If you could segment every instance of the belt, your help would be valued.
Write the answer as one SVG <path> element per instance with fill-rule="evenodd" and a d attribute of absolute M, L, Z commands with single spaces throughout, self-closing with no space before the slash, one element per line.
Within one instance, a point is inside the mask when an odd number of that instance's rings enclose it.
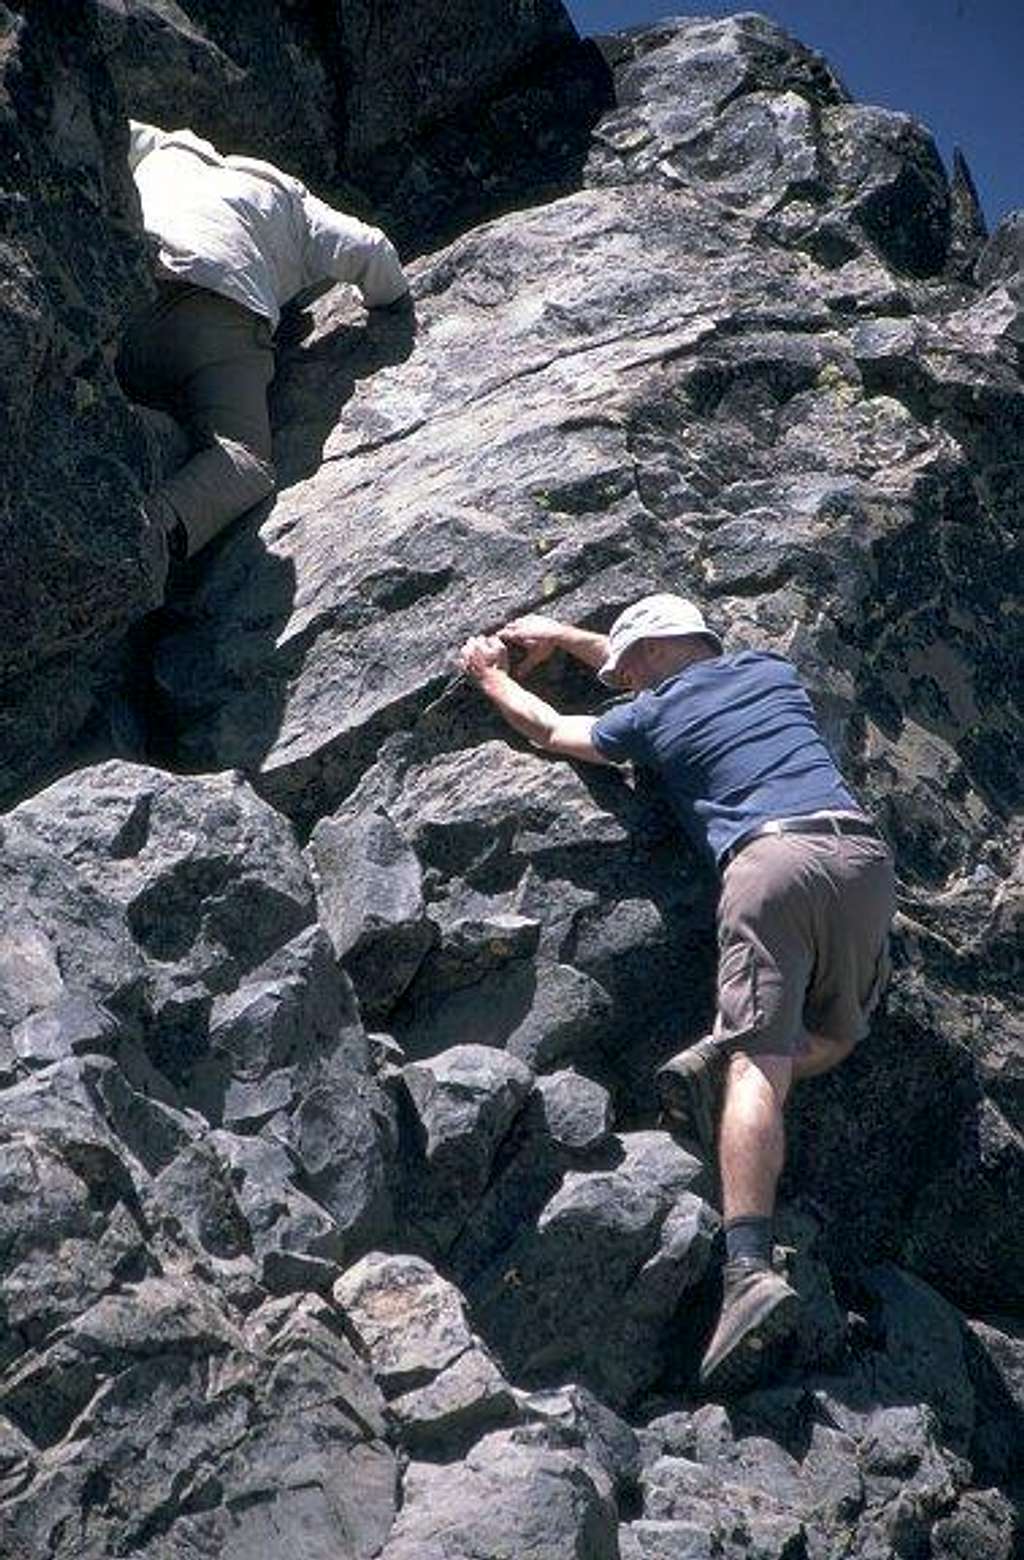
<path fill-rule="evenodd" d="M 800 816 L 769 820 L 747 832 L 729 846 L 720 858 L 718 864 L 720 871 L 724 871 L 734 858 L 750 844 L 761 837 L 791 834 L 846 836 L 865 836 L 881 840 L 881 834 L 869 819 L 825 814 L 820 816 Z"/>

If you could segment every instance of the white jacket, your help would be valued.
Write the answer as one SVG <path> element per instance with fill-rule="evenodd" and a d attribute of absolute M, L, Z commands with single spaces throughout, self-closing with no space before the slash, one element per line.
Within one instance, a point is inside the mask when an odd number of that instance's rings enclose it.
<path fill-rule="evenodd" d="M 357 285 L 368 307 L 388 304 L 407 292 L 408 284 L 394 248 L 383 231 L 338 212 L 309 193 L 301 183 L 267 163 L 240 156 L 221 156 L 213 146 L 185 128 L 169 132 L 131 120 L 129 162 L 140 196 L 145 229 L 159 240 L 159 266 L 163 272 L 228 297 L 277 324 L 282 305 L 308 286 L 328 278 Z"/>

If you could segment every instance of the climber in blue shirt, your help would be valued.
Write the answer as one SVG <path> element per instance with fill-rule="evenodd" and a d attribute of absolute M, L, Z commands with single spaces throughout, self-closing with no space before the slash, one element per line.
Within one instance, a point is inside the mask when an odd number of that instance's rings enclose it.
<path fill-rule="evenodd" d="M 727 653 L 694 604 L 670 593 L 647 596 L 619 615 L 606 637 L 536 614 L 511 622 L 496 635 L 473 637 L 462 647 L 461 665 L 514 729 L 549 753 L 594 763 L 637 763 L 657 770 L 683 827 L 714 860 L 719 871 L 717 1013 L 713 1033 L 672 1058 L 658 1073 L 659 1092 L 668 1120 L 696 1138 L 706 1159 L 718 1158 L 727 1254 L 722 1312 L 701 1366 L 701 1383 L 718 1392 L 745 1390 L 760 1372 L 766 1345 L 792 1331 L 798 1296 L 772 1266 L 772 1218 L 785 1147 L 783 1109 L 793 1082 L 832 1069 L 864 1038 L 888 971 L 887 943 L 894 901 L 893 863 L 888 849 L 844 782 L 819 732 L 810 700 L 791 664 L 782 656 L 748 649 Z M 563 649 L 596 671 L 601 680 L 635 696 L 598 717 L 562 715 L 519 681 L 554 649 Z M 510 672 L 509 646 L 522 653 L 516 678 Z"/>

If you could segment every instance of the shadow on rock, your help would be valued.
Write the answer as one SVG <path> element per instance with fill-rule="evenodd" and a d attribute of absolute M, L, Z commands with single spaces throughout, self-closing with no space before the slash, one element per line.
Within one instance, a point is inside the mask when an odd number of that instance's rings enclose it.
<path fill-rule="evenodd" d="M 397 305 L 369 312 L 364 323 L 352 324 L 346 319 L 319 335 L 315 318 L 308 310 L 289 310 L 276 334 L 280 352 L 277 374 L 270 393 L 271 416 L 275 431 L 275 455 L 279 489 L 284 489 L 314 473 L 320 467 L 325 444 L 360 382 L 384 368 L 404 362 L 413 354 L 417 330 L 413 302 L 401 299 Z M 312 335 L 309 345 L 302 344 Z"/>
<path fill-rule="evenodd" d="M 222 644 L 223 603 L 245 590 L 251 603 L 244 627 L 243 644 L 250 654 L 233 662 L 232 675 L 245 697 L 220 713 L 232 751 L 238 754 L 235 767 L 255 770 L 281 724 L 287 655 L 275 664 L 282 677 L 248 675 L 247 665 L 263 665 L 264 645 L 273 644 L 292 614 L 295 590 L 295 571 L 292 562 L 267 550 L 257 528 L 268 507 L 262 506 L 210 546 L 179 580 L 177 587 L 149 625 L 150 643 L 141 674 L 149 679 L 145 696 L 148 754 L 157 763 L 186 772 L 207 768 L 203 755 L 192 754 L 189 730 L 221 705 L 224 659 Z"/>

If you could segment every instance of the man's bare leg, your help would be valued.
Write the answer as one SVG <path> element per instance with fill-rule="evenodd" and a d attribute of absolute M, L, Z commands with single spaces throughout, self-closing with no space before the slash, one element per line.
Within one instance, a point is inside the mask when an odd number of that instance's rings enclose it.
<path fill-rule="evenodd" d="M 776 1187 L 784 1163 L 785 1145 L 783 1110 L 794 1072 L 793 1060 L 785 1056 L 750 1057 L 739 1051 L 729 1060 L 719 1133 L 719 1160 L 722 1189 L 723 1213 L 726 1223 L 739 1217 L 770 1217 L 774 1209 Z"/>
<path fill-rule="evenodd" d="M 763 1349 L 792 1330 L 798 1305 L 796 1293 L 771 1267 L 771 1225 L 777 1186 L 785 1158 L 784 1108 L 793 1081 L 827 1072 L 844 1059 L 854 1044 L 810 1034 L 806 1048 L 798 1057 L 733 1055 L 728 1062 L 719 1138 L 719 1159 L 727 1249 L 722 1312 L 700 1369 L 704 1387 L 726 1393 L 743 1391 L 757 1378 Z"/>
<path fill-rule="evenodd" d="M 799 1303 L 796 1293 L 772 1267 L 771 1221 L 785 1150 L 783 1111 L 793 1077 L 793 1060 L 788 1055 L 751 1057 L 739 1051 L 728 1060 L 718 1146 L 727 1253 L 721 1314 L 701 1364 L 701 1382 L 707 1390 L 725 1395 L 745 1391 L 759 1378 L 764 1348 L 791 1331 Z"/>

